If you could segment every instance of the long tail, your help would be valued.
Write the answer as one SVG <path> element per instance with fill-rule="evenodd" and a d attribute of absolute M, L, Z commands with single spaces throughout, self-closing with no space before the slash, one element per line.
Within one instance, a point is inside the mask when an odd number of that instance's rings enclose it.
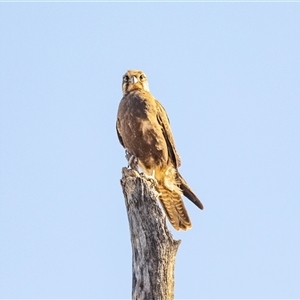
<path fill-rule="evenodd" d="M 204 207 L 202 203 L 194 193 L 188 185 L 186 181 L 184 179 L 178 171 L 178 175 L 180 182 L 180 187 L 185 197 L 186 197 L 191 201 L 198 207 L 202 210 L 204 209 Z"/>
<path fill-rule="evenodd" d="M 160 194 L 159 198 L 161 203 L 168 218 L 173 227 L 177 230 L 181 229 L 184 230 L 191 228 L 191 222 L 188 215 L 187 211 L 182 200 L 181 195 L 174 191 L 171 191 L 161 184 L 159 184 L 156 188 Z"/>

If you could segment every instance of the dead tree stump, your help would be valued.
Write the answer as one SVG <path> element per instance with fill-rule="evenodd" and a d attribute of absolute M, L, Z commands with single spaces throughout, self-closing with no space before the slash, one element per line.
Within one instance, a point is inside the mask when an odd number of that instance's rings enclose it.
<path fill-rule="evenodd" d="M 174 268 L 176 255 L 180 242 L 173 239 L 172 235 L 166 225 L 166 219 L 158 203 L 158 195 L 154 187 L 141 175 L 136 171 L 131 169 L 123 168 L 121 183 L 125 199 L 129 223 L 132 248 L 132 299 L 137 300 L 170 300 L 174 299 Z"/>

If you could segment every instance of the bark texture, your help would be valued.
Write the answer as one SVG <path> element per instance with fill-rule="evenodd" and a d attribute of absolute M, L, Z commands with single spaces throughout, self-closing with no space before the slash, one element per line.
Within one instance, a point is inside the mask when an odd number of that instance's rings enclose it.
<path fill-rule="evenodd" d="M 121 183 L 125 199 L 129 223 L 131 237 L 132 251 L 132 299 L 137 300 L 169 300 L 174 299 L 174 268 L 176 255 L 180 242 L 173 239 L 172 235 L 166 225 L 166 218 L 158 203 L 158 195 L 152 184 L 136 171 L 131 169 L 123 168 Z"/>

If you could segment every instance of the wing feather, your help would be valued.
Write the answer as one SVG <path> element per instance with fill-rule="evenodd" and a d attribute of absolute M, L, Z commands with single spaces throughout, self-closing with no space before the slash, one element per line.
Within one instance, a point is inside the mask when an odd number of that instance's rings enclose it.
<path fill-rule="evenodd" d="M 120 131 L 120 123 L 118 118 L 116 124 L 116 129 L 119 141 L 124 148 L 125 148 L 124 143 L 122 139 L 122 137 Z"/>
<path fill-rule="evenodd" d="M 164 108 L 160 103 L 159 101 L 155 100 L 156 101 L 157 111 L 157 119 L 159 123 L 162 127 L 162 131 L 167 144 L 169 156 L 171 159 L 175 167 L 178 168 L 181 164 L 180 156 L 178 154 L 175 147 L 175 142 L 172 133 L 168 116 L 165 109 Z"/>

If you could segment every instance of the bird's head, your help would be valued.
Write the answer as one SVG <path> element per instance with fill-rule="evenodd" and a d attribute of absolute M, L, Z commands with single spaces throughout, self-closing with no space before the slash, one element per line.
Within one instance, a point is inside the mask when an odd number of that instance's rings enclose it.
<path fill-rule="evenodd" d="M 149 87 L 146 75 L 141 71 L 137 70 L 129 70 L 124 74 L 123 78 L 122 85 L 123 96 L 134 90 L 144 90 L 149 92 Z"/>

